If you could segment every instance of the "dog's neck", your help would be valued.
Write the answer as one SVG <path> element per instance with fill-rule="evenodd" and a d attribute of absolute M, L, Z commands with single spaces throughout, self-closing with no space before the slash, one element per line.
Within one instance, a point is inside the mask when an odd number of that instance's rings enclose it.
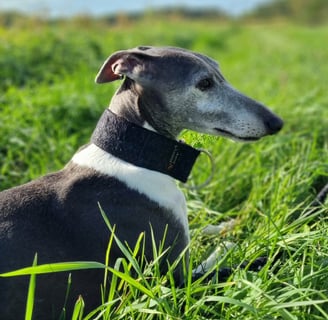
<path fill-rule="evenodd" d="M 117 115 L 107 108 L 101 117 L 91 138 L 91 142 L 100 148 L 118 158 L 136 166 L 163 173 L 183 182 L 186 182 L 192 168 L 200 152 L 200 151 L 191 147 L 186 144 L 166 137 L 152 131 L 148 130 Z"/>
<path fill-rule="evenodd" d="M 145 89 L 128 78 L 125 79 L 121 86 L 113 97 L 109 106 L 112 111 L 116 114 L 135 124 L 149 128 L 151 128 L 158 133 L 171 139 L 177 139 L 183 128 L 177 128 L 174 124 L 174 120 L 170 119 L 163 101 L 160 97 L 160 92 L 155 92 L 149 89 Z"/>

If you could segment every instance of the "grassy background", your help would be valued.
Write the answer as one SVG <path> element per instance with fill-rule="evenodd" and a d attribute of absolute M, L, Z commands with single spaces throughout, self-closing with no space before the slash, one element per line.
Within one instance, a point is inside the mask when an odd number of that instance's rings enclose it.
<path fill-rule="evenodd" d="M 328 319 L 328 273 L 327 205 L 316 215 L 309 215 L 308 206 L 318 190 L 328 181 L 328 97 L 327 93 L 328 48 L 325 44 L 328 34 L 327 26 L 307 27 L 283 23 L 259 24 L 218 23 L 214 21 L 196 21 L 173 18 L 169 20 L 146 18 L 135 23 L 124 18 L 114 25 L 80 19 L 55 24 L 24 20 L 8 28 L 0 27 L 0 190 L 19 184 L 60 168 L 68 161 L 79 146 L 87 142 L 99 117 L 119 83 L 100 86 L 94 84 L 94 77 L 105 58 L 114 51 L 143 44 L 179 46 L 202 52 L 218 60 L 224 75 L 236 88 L 269 106 L 285 120 L 283 132 L 253 144 L 239 144 L 220 138 L 207 137 L 187 132 L 182 136 L 191 144 L 205 148 L 213 154 L 217 168 L 211 185 L 199 191 L 185 190 L 188 201 L 190 226 L 192 233 L 192 258 L 195 264 L 223 241 L 230 240 L 239 243 L 223 263 L 251 261 L 260 255 L 268 254 L 273 261 L 278 252 L 285 252 L 279 263 L 258 273 L 238 271 L 225 284 L 191 285 L 186 288 L 174 290 L 167 283 L 157 282 L 152 296 L 142 291 L 126 296 L 122 308 L 111 313 L 111 318 L 151 319 L 155 316 L 165 319 Z M 231 218 L 238 219 L 235 228 L 219 236 L 204 236 L 196 231 L 209 224 L 215 224 Z M 210 172 L 205 157 L 196 164 L 190 184 L 203 182 Z"/>

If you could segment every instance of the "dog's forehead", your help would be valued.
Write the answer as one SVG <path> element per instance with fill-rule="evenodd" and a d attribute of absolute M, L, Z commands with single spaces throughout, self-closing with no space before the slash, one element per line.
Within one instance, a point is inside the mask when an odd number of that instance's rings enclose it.
<path fill-rule="evenodd" d="M 182 60 L 195 62 L 195 60 L 201 63 L 201 62 L 218 70 L 219 66 L 218 62 L 207 56 L 202 54 L 198 53 L 185 49 L 177 47 L 162 47 L 144 46 L 140 46 L 132 50 L 136 50 L 150 56 L 159 57 L 171 57 L 175 58 L 179 57 L 181 62 L 181 58 Z"/>

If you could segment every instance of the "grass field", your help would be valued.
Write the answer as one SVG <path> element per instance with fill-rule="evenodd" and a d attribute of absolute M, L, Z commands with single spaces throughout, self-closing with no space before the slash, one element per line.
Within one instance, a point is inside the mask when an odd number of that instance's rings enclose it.
<path fill-rule="evenodd" d="M 68 161 L 79 146 L 87 142 L 99 117 L 119 83 L 99 86 L 94 84 L 94 77 L 105 58 L 114 51 L 143 44 L 179 46 L 201 52 L 218 60 L 224 75 L 236 88 L 269 106 L 285 120 L 285 127 L 281 133 L 253 144 L 239 144 L 220 138 L 209 137 L 187 132 L 182 137 L 192 145 L 205 148 L 214 155 L 217 170 L 210 185 L 198 191 L 184 189 L 188 200 L 190 228 L 192 233 L 191 253 L 194 266 L 217 246 L 226 241 L 233 241 L 239 244 L 220 261 L 223 266 L 256 259 L 259 255 L 268 255 L 271 262 L 280 252 L 284 252 L 279 261 L 257 273 L 238 269 L 225 283 L 188 283 L 186 288 L 172 288 L 166 278 L 154 279 L 151 287 L 141 280 L 138 287 L 126 274 L 125 279 L 130 286 L 118 309 L 108 309 L 107 319 L 328 319 L 328 236 L 327 205 L 311 216 L 308 207 L 318 189 L 328 182 L 328 97 L 327 93 L 328 73 L 328 27 L 323 26 L 314 28 L 283 24 L 242 25 L 174 19 L 168 20 L 146 18 L 139 22 L 122 21 L 117 25 L 93 24 L 89 21 L 72 21 L 58 25 L 24 22 L 9 29 L 0 28 L 0 190 L 25 182 L 60 168 Z M 197 231 L 209 224 L 217 224 L 232 218 L 237 220 L 236 226 L 220 236 L 203 236 Z M 199 184 L 210 174 L 205 156 L 194 166 L 191 184 Z"/>

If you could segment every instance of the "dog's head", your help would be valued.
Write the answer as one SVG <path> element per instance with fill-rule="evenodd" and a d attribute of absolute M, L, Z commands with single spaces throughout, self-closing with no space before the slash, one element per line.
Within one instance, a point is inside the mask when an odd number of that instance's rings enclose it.
<path fill-rule="evenodd" d="M 119 51 L 111 55 L 102 66 L 96 78 L 96 83 L 105 83 L 124 78 L 134 84 L 134 91 L 140 95 L 142 104 L 141 109 L 145 109 L 151 119 L 151 123 L 157 130 L 163 122 L 168 127 L 171 134 L 176 135 L 183 129 L 188 129 L 209 134 L 225 136 L 236 140 L 247 141 L 256 140 L 266 135 L 277 133 L 283 126 L 282 120 L 263 105 L 235 90 L 224 78 L 216 61 L 204 55 L 180 48 L 143 46 L 128 50 Z"/>

